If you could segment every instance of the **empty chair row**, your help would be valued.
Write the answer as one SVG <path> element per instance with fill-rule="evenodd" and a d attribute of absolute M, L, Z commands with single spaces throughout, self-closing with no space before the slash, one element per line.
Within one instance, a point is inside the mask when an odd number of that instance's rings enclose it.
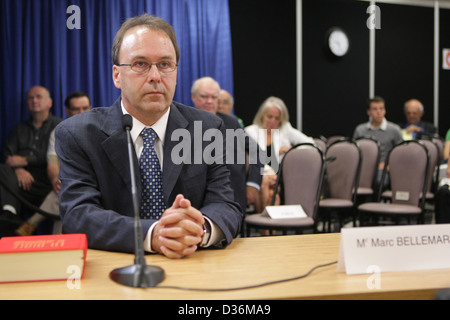
<path fill-rule="evenodd" d="M 322 223 L 323 231 L 332 232 L 332 221 L 338 220 L 340 227 L 351 218 L 356 226 L 356 219 L 368 223 L 368 215 L 392 215 L 392 210 L 406 209 L 401 214 L 405 216 L 416 216 L 419 222 L 423 222 L 424 199 L 430 192 L 430 186 L 433 180 L 429 177 L 434 173 L 434 169 L 439 162 L 438 151 L 434 144 L 417 141 L 406 141 L 393 148 L 388 155 L 383 172 L 382 180 L 390 176 L 391 186 L 390 192 L 394 196 L 390 203 L 398 206 L 392 206 L 385 204 L 378 206 L 381 202 L 381 190 L 372 190 L 373 180 L 378 169 L 378 145 L 376 141 L 363 138 L 356 141 L 347 138 L 338 140 L 328 146 L 325 153 L 317 145 L 307 144 L 302 144 L 293 148 L 286 153 L 282 161 L 275 188 L 282 191 L 283 204 L 301 204 L 308 218 L 284 219 L 272 219 L 261 214 L 248 215 L 245 220 L 249 234 L 250 228 L 299 231 L 308 228 L 316 232 L 319 219 Z M 367 203 L 368 198 L 371 202 Z"/>

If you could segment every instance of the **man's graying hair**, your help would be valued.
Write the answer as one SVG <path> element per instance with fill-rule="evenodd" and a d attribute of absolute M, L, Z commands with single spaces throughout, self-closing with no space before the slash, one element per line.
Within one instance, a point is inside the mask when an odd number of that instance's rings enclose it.
<path fill-rule="evenodd" d="M 120 61 L 119 52 L 122 44 L 123 38 L 126 32 L 131 29 L 138 26 L 144 26 L 149 29 L 162 31 L 167 34 L 171 41 L 175 49 L 176 55 L 176 61 L 178 64 L 180 56 L 179 47 L 178 47 L 175 33 L 173 27 L 164 20 L 158 17 L 152 16 L 145 13 L 139 16 L 134 17 L 130 18 L 124 22 L 115 37 L 112 48 L 112 61 L 114 65 L 119 65 Z"/>

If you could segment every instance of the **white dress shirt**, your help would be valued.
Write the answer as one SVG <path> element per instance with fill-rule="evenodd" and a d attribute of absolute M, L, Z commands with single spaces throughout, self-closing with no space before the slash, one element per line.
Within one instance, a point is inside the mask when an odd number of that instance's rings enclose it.
<path fill-rule="evenodd" d="M 158 137 L 155 142 L 154 148 L 160 162 L 161 172 L 163 169 L 163 157 L 164 153 L 163 150 L 167 125 L 170 112 L 170 106 L 167 111 L 156 123 L 151 126 L 147 126 L 131 115 L 132 119 L 132 128 L 130 132 L 138 160 L 139 161 L 143 148 L 143 139 L 141 135 L 142 130 L 147 127 L 151 128 L 154 130 Z M 211 246 L 224 238 L 223 232 L 208 218 L 204 216 L 204 217 L 208 222 L 211 227 L 211 234 L 208 242 L 205 247 Z M 152 233 L 157 221 L 149 228 L 144 240 L 144 250 L 148 252 L 154 252 L 151 245 Z M 129 114 L 123 105 L 122 101 L 121 104 L 123 114 Z"/>

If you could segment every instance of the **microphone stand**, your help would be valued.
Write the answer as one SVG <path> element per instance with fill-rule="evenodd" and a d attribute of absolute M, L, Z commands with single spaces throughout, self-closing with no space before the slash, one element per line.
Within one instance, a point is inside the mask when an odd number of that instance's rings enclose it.
<path fill-rule="evenodd" d="M 150 287 L 154 287 L 159 283 L 164 280 L 165 276 L 164 270 L 156 266 L 147 265 L 145 260 L 144 253 L 143 243 L 142 226 L 139 214 L 139 209 L 135 176 L 135 171 L 134 167 L 131 137 L 130 131 L 132 123 L 131 116 L 128 115 L 129 119 L 126 119 L 130 122 L 123 125 L 127 135 L 129 160 L 130 164 L 131 182 L 133 205 L 135 220 L 134 224 L 135 236 L 135 260 L 133 265 L 115 269 L 110 272 L 110 278 L 114 281 L 120 284 L 131 287 L 138 287 L 143 288 Z"/>

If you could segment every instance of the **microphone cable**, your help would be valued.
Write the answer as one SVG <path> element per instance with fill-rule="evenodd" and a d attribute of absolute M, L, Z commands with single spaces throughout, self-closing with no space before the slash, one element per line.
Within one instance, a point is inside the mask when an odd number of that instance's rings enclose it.
<path fill-rule="evenodd" d="M 309 271 L 302 275 L 290 278 L 283 279 L 271 281 L 266 282 L 258 284 L 239 287 L 229 288 L 194 288 L 175 286 L 166 286 L 164 285 L 152 287 L 153 288 L 169 289 L 173 289 L 191 291 L 201 291 L 220 292 L 231 291 L 251 289 L 276 284 L 297 280 L 305 278 L 312 274 L 315 270 L 337 264 L 338 261 L 334 261 L 328 263 L 317 265 L 310 269 Z"/>

